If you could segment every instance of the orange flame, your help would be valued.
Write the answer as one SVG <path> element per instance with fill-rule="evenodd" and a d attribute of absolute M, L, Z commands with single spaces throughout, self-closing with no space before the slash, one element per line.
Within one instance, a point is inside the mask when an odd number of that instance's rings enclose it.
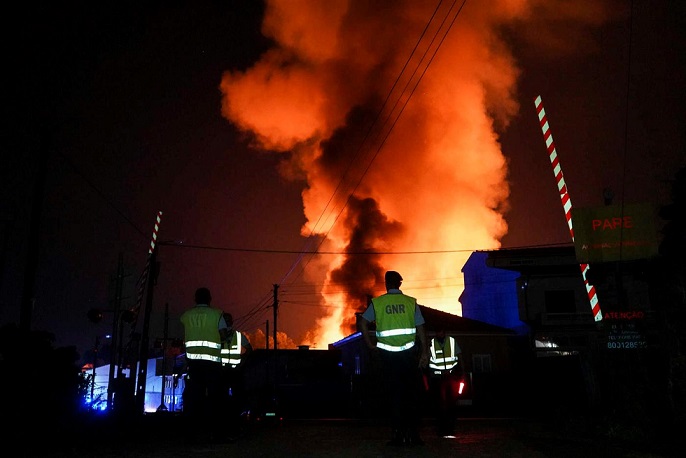
<path fill-rule="evenodd" d="M 500 149 L 498 133 L 520 109 L 514 93 L 520 72 L 508 47 L 498 31 L 504 24 L 530 19 L 533 10 L 543 15 L 546 2 L 506 0 L 468 3 L 462 9 L 448 1 L 376 2 L 267 0 L 262 32 L 277 43 L 251 69 L 226 73 L 221 81 L 223 116 L 255 137 L 255 147 L 284 154 L 281 171 L 286 178 L 307 180 L 302 196 L 306 221 L 301 234 L 323 236 L 319 251 L 349 253 L 319 256 L 306 264 L 305 277 L 323 286 L 321 315 L 303 342 L 315 346 L 336 341 L 354 330 L 356 312 L 363 310 L 369 297 L 383 292 L 383 271 L 399 270 L 405 278 L 402 291 L 418 298 L 420 304 L 461 315 L 459 299 L 463 289 L 460 270 L 473 250 L 498 248 L 508 228 L 504 216 L 508 209 L 507 162 Z"/>

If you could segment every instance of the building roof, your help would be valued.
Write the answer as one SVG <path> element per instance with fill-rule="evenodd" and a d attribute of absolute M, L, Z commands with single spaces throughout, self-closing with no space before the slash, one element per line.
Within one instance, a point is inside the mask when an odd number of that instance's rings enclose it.
<path fill-rule="evenodd" d="M 433 334 L 442 328 L 447 334 L 456 335 L 515 335 L 516 333 L 509 329 L 480 321 L 463 317 L 424 306 L 419 305 L 425 320 L 425 328 L 428 334 Z"/>
<path fill-rule="evenodd" d="M 478 335 L 485 336 L 514 336 L 518 334 L 510 329 L 449 313 L 425 306 L 419 305 L 425 320 L 425 329 L 428 336 L 433 337 L 441 327 L 448 335 L 459 336 L 474 336 Z M 329 348 L 338 348 L 342 345 L 360 339 L 361 335 L 360 331 L 347 336 L 340 340 L 329 344 Z M 370 325 L 370 333 L 376 328 L 374 323 Z"/>
<path fill-rule="evenodd" d="M 556 246 L 529 248 L 503 249 L 487 251 L 486 265 L 491 268 L 504 269 L 528 274 L 537 273 L 543 273 L 547 274 L 556 273 L 561 273 L 578 271 L 579 264 L 576 258 L 575 249 L 573 245 L 568 246 Z"/>

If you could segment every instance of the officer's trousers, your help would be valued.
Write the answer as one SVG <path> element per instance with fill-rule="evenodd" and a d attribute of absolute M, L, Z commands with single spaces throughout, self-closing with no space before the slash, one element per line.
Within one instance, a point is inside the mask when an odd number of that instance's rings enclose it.
<path fill-rule="evenodd" d="M 420 419 L 420 412 L 419 405 L 422 392 L 422 380 L 415 349 L 412 348 L 404 351 L 394 352 L 379 349 L 383 373 L 384 391 L 387 395 L 386 402 L 386 410 L 389 414 L 390 425 L 395 433 L 408 434 L 418 434 Z"/>

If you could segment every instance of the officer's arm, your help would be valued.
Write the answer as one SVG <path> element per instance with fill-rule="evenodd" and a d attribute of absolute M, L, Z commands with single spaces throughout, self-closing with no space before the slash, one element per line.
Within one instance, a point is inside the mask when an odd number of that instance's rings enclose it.
<path fill-rule="evenodd" d="M 218 329 L 220 336 L 222 342 L 226 342 L 228 339 L 230 335 L 229 329 L 224 317 L 222 313 L 219 319 L 218 324 Z"/>
<path fill-rule="evenodd" d="M 418 340 L 420 347 L 420 352 L 421 350 L 420 357 L 419 366 L 423 368 L 428 366 L 429 356 L 429 351 L 427 343 L 426 333 L 425 330 L 424 325 L 420 325 L 416 327 Z"/>
<path fill-rule="evenodd" d="M 458 357 L 457 366 L 460 373 L 464 374 L 465 370 L 464 362 L 463 359 L 463 355 L 460 347 L 458 345 L 457 359 Z"/>
<path fill-rule="evenodd" d="M 242 341 L 242 346 L 241 353 L 247 356 L 249 354 L 253 351 L 253 348 L 250 342 L 245 337 Z"/>
<path fill-rule="evenodd" d="M 375 349 L 376 347 L 375 343 L 372 340 L 369 333 L 369 323 L 363 316 L 359 321 L 359 325 L 362 336 L 366 345 L 370 349 Z"/>

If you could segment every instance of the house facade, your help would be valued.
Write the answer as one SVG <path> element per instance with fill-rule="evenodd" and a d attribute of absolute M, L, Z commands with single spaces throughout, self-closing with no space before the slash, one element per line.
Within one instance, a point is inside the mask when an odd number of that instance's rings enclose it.
<path fill-rule="evenodd" d="M 640 383 L 649 384 L 659 369 L 656 365 L 661 361 L 660 338 L 660 322 L 651 302 L 648 275 L 650 260 L 642 259 L 620 262 L 593 263 L 587 276 L 601 308 L 600 320 L 595 320 L 574 246 L 565 246 L 474 252 L 464 267 L 465 291 L 461 298 L 463 316 L 473 318 L 478 317 L 492 324 L 510 327 L 529 335 L 529 351 L 534 357 L 530 362 L 528 378 L 535 380 L 536 391 L 527 394 L 539 408 L 549 408 L 546 400 L 555 399 L 560 411 L 589 411 L 606 402 L 628 385 L 639 383 L 636 374 L 641 372 Z"/>

